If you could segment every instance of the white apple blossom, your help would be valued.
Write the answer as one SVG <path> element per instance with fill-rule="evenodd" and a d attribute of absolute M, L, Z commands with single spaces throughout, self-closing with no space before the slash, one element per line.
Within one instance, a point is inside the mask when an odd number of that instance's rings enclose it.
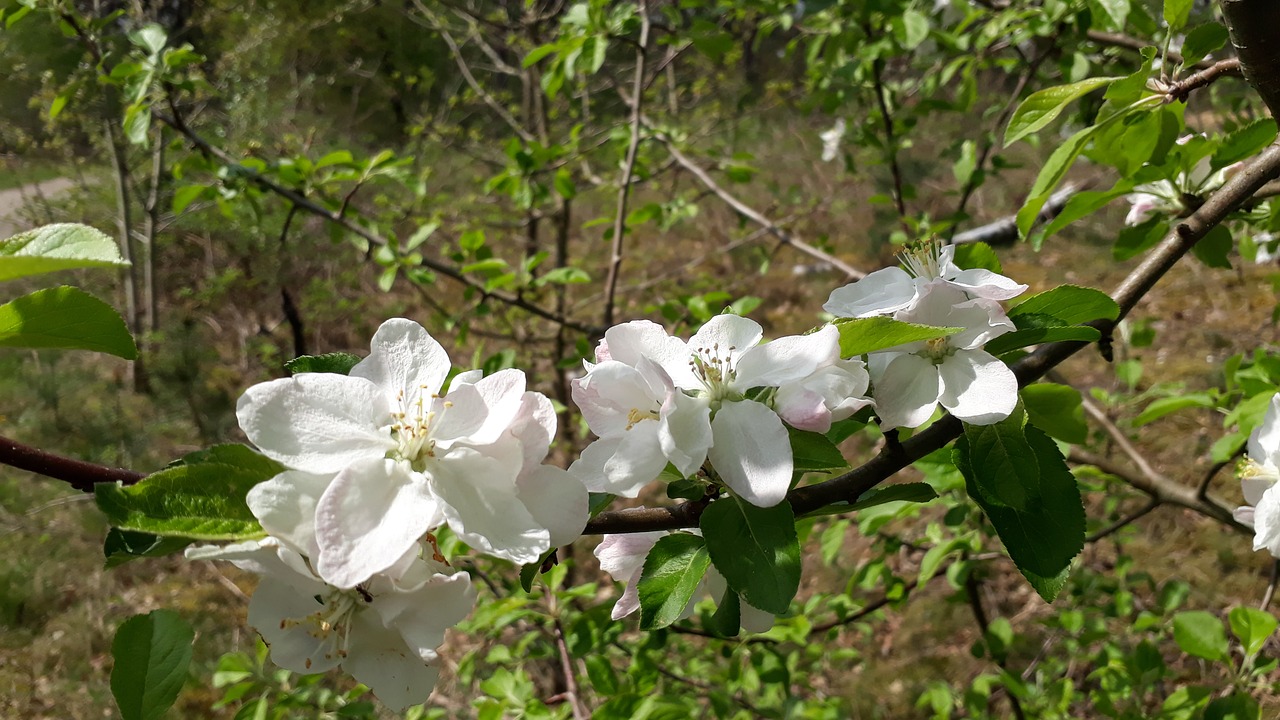
<path fill-rule="evenodd" d="M 1132 226 L 1141 224 L 1152 216 L 1163 215 L 1180 218 L 1197 209 L 1191 204 L 1203 202 L 1206 195 L 1220 188 L 1226 181 L 1244 162 L 1238 162 L 1213 171 L 1210 156 L 1200 158 L 1191 170 L 1181 172 L 1171 180 L 1161 180 L 1136 186 L 1127 197 L 1130 207 L 1125 219 L 1125 224 Z M 1177 140 L 1177 145 L 1188 145 L 1192 140 L 1202 137 L 1198 135 L 1185 135 Z"/>
<path fill-rule="evenodd" d="M 1241 481 L 1244 498 L 1247 504 L 1236 509 L 1234 515 L 1236 520 L 1254 528 L 1255 534 L 1253 545 L 1255 551 L 1266 549 L 1273 557 L 1280 558 L 1280 492 L 1277 488 L 1277 483 L 1280 479 L 1280 394 L 1276 394 L 1271 400 L 1261 425 L 1250 434 L 1247 445 L 1247 458 L 1239 465 L 1238 474 Z"/>
<path fill-rule="evenodd" d="M 781 418 L 788 424 L 797 429 L 822 433 L 829 431 L 833 422 L 848 418 L 862 408 L 875 405 L 866 395 L 871 381 L 864 361 L 856 359 L 838 359 L 830 365 L 820 367 L 807 377 L 780 387 L 774 397 L 773 406 Z"/>
<path fill-rule="evenodd" d="M 611 618 L 617 621 L 640 608 L 638 586 L 646 557 L 658 540 L 671 533 L 664 531 L 630 534 L 607 534 L 593 552 L 600 563 L 600 567 L 614 579 L 625 584 L 624 592 L 612 609 Z M 682 614 L 681 619 L 690 617 L 698 600 L 708 595 L 718 604 L 723 601 L 726 593 L 730 591 L 722 575 L 714 567 L 710 567 Z M 754 607 L 740 597 L 740 626 L 748 632 L 765 632 L 773 626 L 776 616 Z"/>
<path fill-rule="evenodd" d="M 846 133 L 847 125 L 845 118 L 837 118 L 835 122 L 831 128 L 820 133 L 820 138 L 823 144 L 823 148 L 821 158 L 823 162 L 829 162 L 834 159 L 839 155 L 840 147 Z"/>
<path fill-rule="evenodd" d="M 273 662 L 283 668 L 305 674 L 324 672 L 338 666 L 371 689 L 386 706 L 397 711 L 427 700 L 439 677 L 437 647 L 443 642 L 446 629 L 463 620 L 474 606 L 476 595 L 468 575 L 448 567 L 436 551 L 416 545 L 390 567 L 352 588 L 340 588 L 324 582 L 312 569 L 307 559 L 271 537 L 222 547 L 200 546 L 187 549 L 187 558 L 226 560 L 263 576 L 249 605 L 248 620 L 268 644 Z"/>
<path fill-rule="evenodd" d="M 998 422 L 1008 417 L 1017 403 L 1018 383 L 1016 377 L 1004 363 L 980 348 L 990 340 L 1015 328 L 995 300 L 983 298 L 968 299 L 963 291 L 943 283 L 932 283 L 922 288 L 922 294 L 912 308 L 895 313 L 895 319 L 926 325 L 965 328 L 951 336 L 913 343 L 888 351 L 871 354 L 868 359 L 875 390 L 877 412 L 885 428 L 906 427 L 915 428 L 927 421 L 939 403 L 954 416 L 970 424 L 983 425 Z"/>
<path fill-rule="evenodd" d="M 294 547 L 312 557 L 319 576 L 332 585 L 349 589 L 389 567 L 431 529 L 447 523 L 460 539 L 484 552 L 517 562 L 533 562 L 550 547 L 553 534 L 561 540 L 580 531 L 586 520 L 585 493 L 569 475 L 540 468 L 547 447 L 525 447 L 547 441 L 554 433 L 555 416 L 527 400 L 523 372 L 507 369 L 487 377 L 465 376 L 440 394 L 451 365 L 447 353 L 420 325 L 406 319 L 389 319 L 373 337 L 370 355 L 354 367 L 349 375 L 307 373 L 250 387 L 238 402 L 237 415 L 244 433 L 262 452 L 290 469 L 252 492 L 249 505 L 268 531 L 286 539 L 312 536 L 293 530 L 314 507 L 314 547 Z M 543 496 L 548 491 L 567 494 L 564 503 Z"/>
<path fill-rule="evenodd" d="M 834 290 L 822 308 L 836 317 L 862 318 L 889 315 L 910 307 L 919 300 L 927 285 L 941 282 L 963 291 L 970 298 L 985 298 L 991 300 L 1008 300 L 1026 291 L 1027 285 L 1017 283 L 1005 276 L 982 268 L 960 269 L 954 262 L 955 246 L 941 244 L 934 238 L 907 248 L 900 255 L 904 267 L 895 266 L 875 271 L 861 279 Z"/>

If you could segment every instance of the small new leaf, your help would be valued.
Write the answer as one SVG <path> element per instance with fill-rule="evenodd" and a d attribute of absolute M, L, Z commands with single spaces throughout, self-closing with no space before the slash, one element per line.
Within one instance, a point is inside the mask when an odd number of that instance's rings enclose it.
<path fill-rule="evenodd" d="M 703 538 L 687 533 L 675 533 L 660 538 L 647 555 L 637 589 L 641 608 L 641 629 L 651 630 L 669 626 L 681 617 L 691 600 L 707 569 L 710 562 Z"/>

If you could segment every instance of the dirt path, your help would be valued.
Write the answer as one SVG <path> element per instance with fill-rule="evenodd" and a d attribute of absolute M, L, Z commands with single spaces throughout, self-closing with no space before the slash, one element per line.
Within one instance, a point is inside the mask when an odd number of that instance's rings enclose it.
<path fill-rule="evenodd" d="M 20 209 L 29 202 L 37 200 L 40 196 L 51 197 L 65 192 L 74 186 L 74 181 L 68 178 L 57 178 L 32 185 L 0 191 L 0 238 L 7 237 L 24 229 L 25 223 L 19 213 Z"/>

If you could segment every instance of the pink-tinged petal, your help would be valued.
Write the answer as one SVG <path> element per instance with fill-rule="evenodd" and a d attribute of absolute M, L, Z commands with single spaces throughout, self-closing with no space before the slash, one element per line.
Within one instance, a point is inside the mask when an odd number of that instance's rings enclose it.
<path fill-rule="evenodd" d="M 439 513 L 438 501 L 425 482 L 411 471 L 408 464 L 387 459 L 378 459 L 355 464 L 337 475 L 320 499 L 316 514 L 316 532 L 321 554 L 315 568 L 322 579 L 339 588 L 351 588 L 393 565 L 429 529 L 431 521 Z"/>
<path fill-rule="evenodd" d="M 407 397 L 420 394 L 427 397 L 440 391 L 451 367 L 450 359 L 441 345 L 416 322 L 402 318 L 392 318 L 383 323 L 372 338 L 370 355 L 352 368 L 350 376 L 369 379 L 392 398 L 402 391 Z"/>
<path fill-rule="evenodd" d="M 714 444 L 709 451 L 708 456 L 716 470 L 729 488 L 736 494 L 756 506 L 771 507 L 782 501 L 790 487 L 793 470 L 793 459 L 788 434 L 777 414 L 766 406 L 753 400 L 724 403 L 712 420 Z"/>
<path fill-rule="evenodd" d="M 762 328 L 756 321 L 737 315 L 717 315 L 704 324 L 690 339 L 687 345 L 692 353 L 707 352 L 722 358 L 737 357 L 759 344 L 763 336 Z M 695 387 L 700 388 L 702 383 L 698 383 Z M 677 379 L 676 385 L 681 385 Z"/>
<path fill-rule="evenodd" d="M 523 455 L 523 467 L 528 468 L 538 465 L 545 459 L 555 436 L 557 425 L 557 417 L 552 403 L 546 396 L 538 392 L 526 391 L 511 427 L 511 432 L 521 444 Z"/>
<path fill-rule="evenodd" d="M 916 297 L 916 281 L 903 269 L 895 266 L 875 271 L 860 280 L 836 289 L 830 295 L 822 309 L 838 317 L 861 318 L 891 314 L 909 306 Z"/>
<path fill-rule="evenodd" d="M 650 383 L 637 368 L 615 361 L 599 363 L 587 375 L 572 382 L 572 394 L 574 402 L 580 409 L 590 428 L 598 437 L 609 437 L 623 432 L 634 422 L 633 411 L 649 412 L 659 407 L 661 395 L 655 395 Z M 653 365 L 646 358 L 642 361 Z"/>
<path fill-rule="evenodd" d="M 936 408 L 942 389 L 938 370 L 930 360 L 911 354 L 899 354 L 890 360 L 879 375 L 874 373 L 876 363 L 873 363 L 874 396 L 882 427 L 886 429 L 902 427 L 916 428 L 928 421 Z"/>
<path fill-rule="evenodd" d="M 535 562 L 550 546 L 548 529 L 539 525 L 518 496 L 516 476 L 520 468 L 519 446 L 513 442 L 486 447 L 485 454 L 468 447 L 453 448 L 448 456 L 430 466 L 427 471 L 432 490 L 443 504 L 443 513 L 449 526 L 462 541 L 481 552 L 519 563 Z"/>
<path fill-rule="evenodd" d="M 317 591 L 313 594 L 299 593 L 295 587 L 273 576 L 263 576 L 249 603 L 248 624 L 259 632 L 270 648 L 271 659 L 276 665 L 291 671 L 304 674 L 324 672 L 338 665 L 341 661 L 338 632 L 323 633 L 313 632 L 316 628 L 314 622 L 299 622 L 327 608 L 314 597 L 327 591 L 321 583 L 315 583 Z"/>
<path fill-rule="evenodd" d="M 961 350 L 945 359 L 938 368 L 942 384 L 942 392 L 939 399 L 944 407 L 960 420 L 975 425 L 989 425 L 1006 419 L 1016 406 L 1018 398 L 1018 384 L 1016 376 L 1002 361 L 982 350 Z"/>
<path fill-rule="evenodd" d="M 600 568 L 611 576 L 615 581 L 626 582 L 634 575 L 642 570 L 646 556 L 658 540 L 668 534 L 665 530 L 637 533 L 613 534 L 605 535 L 603 540 L 593 551 L 599 562 Z"/>
<path fill-rule="evenodd" d="M 581 536 L 589 515 L 589 502 L 588 493 L 582 482 L 564 469 L 548 465 L 540 465 L 521 475 L 517 483 L 519 497 L 538 524 L 548 529 L 551 548 L 569 544 Z"/>
<path fill-rule="evenodd" d="M 833 325 L 827 325 L 818 331 L 805 335 L 782 337 L 749 349 L 737 360 L 734 386 L 741 390 L 764 386 L 779 386 L 804 379 L 821 367 L 832 364 L 839 359 L 839 332 Z"/>
<path fill-rule="evenodd" d="M 1280 393 L 1271 398 L 1268 408 L 1260 425 L 1250 434 L 1247 445 L 1249 458 L 1265 467 L 1275 468 L 1280 467 Z"/>
<path fill-rule="evenodd" d="M 429 698 L 438 680 L 439 672 L 436 667 L 423 661 L 406 643 L 398 633 L 377 623 L 372 613 L 361 613 L 353 624 L 348 654 L 342 663 L 343 669 L 358 681 L 367 685 L 376 697 L 391 710 L 399 712 L 410 706 L 423 703 Z"/>
<path fill-rule="evenodd" d="M 333 479 L 333 475 L 316 475 L 295 471 L 287 471 L 251 488 L 246 497 L 247 504 L 266 532 L 284 542 L 294 550 L 308 557 L 319 557 L 319 547 L 315 538 L 315 514 L 319 499 Z"/>
<path fill-rule="evenodd" d="M 382 392 L 369 380 L 328 373 L 306 373 L 264 383 L 249 387 L 237 402 L 237 418 L 248 439 L 267 456 L 293 469 L 316 474 L 336 473 L 353 463 L 365 459 L 382 457 L 396 445 L 387 428 L 391 423 L 391 407 Z"/>
<path fill-rule="evenodd" d="M 1255 508 L 1251 506 L 1239 506 L 1233 512 L 1233 518 L 1237 521 L 1251 528 L 1254 526 L 1255 512 Z"/>
<path fill-rule="evenodd" d="M 713 436 L 710 419 L 710 406 L 707 399 L 700 397 L 690 397 L 682 392 L 673 390 L 667 397 L 662 407 L 657 435 L 662 454 L 671 462 L 684 477 L 692 476 L 702 465 L 713 442 Z"/>
<path fill-rule="evenodd" d="M 1272 487 L 1275 483 L 1274 479 L 1257 477 L 1241 478 L 1242 490 L 1246 503 L 1250 506 L 1256 506 L 1261 499 L 1264 493 Z"/>
<path fill-rule="evenodd" d="M 446 630 L 465 619 L 475 606 L 476 592 L 467 573 L 458 572 L 450 575 L 434 574 L 423 584 L 409 592 L 388 592 L 377 594 L 371 607 L 381 619 L 382 624 L 399 632 L 409 647 L 424 661 L 436 658 L 436 650 L 444 641 Z"/>
<path fill-rule="evenodd" d="M 788 424 L 797 429 L 825 433 L 831 428 L 832 412 L 827 408 L 822 395 L 806 389 L 801 384 L 790 384 L 779 389 L 775 397 L 774 407 L 779 416 Z"/>
<path fill-rule="evenodd" d="M 1007 277 L 982 268 L 975 268 L 963 270 L 956 269 L 953 273 L 947 273 L 946 277 L 948 281 L 966 291 L 969 295 L 994 300 L 1008 300 L 1021 294 L 1028 289 L 1027 285 L 1018 283 Z"/>
<path fill-rule="evenodd" d="M 1253 524 L 1255 531 L 1253 547 L 1254 551 L 1266 549 L 1274 558 L 1280 558 L 1280 490 L 1273 488 L 1265 492 L 1254 510 Z"/>
<path fill-rule="evenodd" d="M 631 614 L 640 609 L 640 602 L 638 596 L 638 583 L 641 577 L 642 571 L 638 570 L 627 580 L 623 593 L 616 602 L 611 611 L 611 619 L 616 621 Z"/>
<path fill-rule="evenodd" d="M 571 464 L 568 471 L 580 480 L 590 492 L 615 494 L 627 497 L 635 497 L 644 483 L 635 484 L 635 487 L 611 487 L 605 475 L 604 466 L 614 454 L 621 443 L 621 437 L 615 437 L 598 439 L 589 444 Z"/>

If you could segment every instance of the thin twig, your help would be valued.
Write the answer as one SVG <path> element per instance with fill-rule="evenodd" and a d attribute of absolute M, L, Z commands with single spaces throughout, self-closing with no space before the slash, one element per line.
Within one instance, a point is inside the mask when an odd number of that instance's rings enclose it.
<path fill-rule="evenodd" d="M 613 226 L 613 234 L 610 260 L 606 280 L 603 319 L 603 326 L 607 328 L 613 325 L 616 289 L 620 276 L 626 227 L 627 208 L 632 179 L 641 138 L 641 117 L 644 87 L 646 55 L 650 26 L 646 0 L 639 0 L 638 9 L 641 25 L 633 79 L 629 142 L 624 160 L 621 182 L 618 188 L 616 214 Z"/>
<path fill-rule="evenodd" d="M 6 465 L 64 481 L 77 490 L 92 492 L 94 484 L 101 482 L 120 482 L 127 485 L 140 481 L 145 475 L 128 469 L 108 467 L 60 456 L 31 447 L 5 437 L 0 437 L 0 464 Z"/>
<path fill-rule="evenodd" d="M 975 620 L 985 641 L 989 627 L 989 622 L 982 602 L 980 582 L 975 573 L 969 572 L 965 582 L 966 596 Z M 1014 717 L 1020 720 L 1025 720 L 1025 714 L 1018 699 L 1006 685 L 1005 690 Z M 997 654 L 988 647 L 993 660 L 1004 673 L 1013 677 L 1018 677 L 1009 670 L 1006 653 Z"/>
<path fill-rule="evenodd" d="M 555 642 L 566 684 L 566 696 L 572 710 L 574 720 L 587 720 L 591 714 L 583 703 L 576 678 L 572 660 L 566 645 L 564 629 L 559 619 L 554 621 L 554 634 Z"/>
<path fill-rule="evenodd" d="M 1166 102 L 1180 101 L 1185 103 L 1194 90 L 1207 86 L 1223 76 L 1241 76 L 1241 64 L 1239 58 L 1229 58 L 1218 62 L 1179 81 L 1173 82 L 1162 88 L 1166 98 Z"/>
<path fill-rule="evenodd" d="M 1274 559 L 1272 565 L 1270 579 L 1262 600 L 1260 603 L 1260 610 L 1267 611 L 1276 590 L 1278 582 L 1280 582 L 1280 559 Z"/>
<path fill-rule="evenodd" d="M 911 229 L 907 221 L 908 216 L 903 195 L 903 187 L 902 172 L 897 159 L 897 143 L 894 130 L 894 122 L 889 109 L 882 79 L 883 61 L 877 58 L 872 64 L 872 75 L 875 95 L 884 126 L 886 152 L 893 183 L 893 199 L 902 225 L 910 233 Z M 872 34 L 868 28 L 868 37 Z"/>
<path fill-rule="evenodd" d="M 1152 498 L 1143 507 L 1131 514 L 1115 522 L 1111 525 L 1086 538 L 1084 543 L 1089 544 L 1095 543 L 1111 535 L 1129 525 L 1148 514 L 1155 509 L 1160 506 L 1161 502 L 1156 498 Z"/>

